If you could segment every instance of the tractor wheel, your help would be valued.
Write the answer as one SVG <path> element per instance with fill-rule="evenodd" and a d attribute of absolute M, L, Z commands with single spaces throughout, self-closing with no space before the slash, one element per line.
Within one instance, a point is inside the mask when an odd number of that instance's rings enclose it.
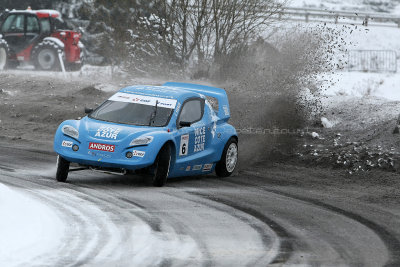
<path fill-rule="evenodd" d="M 6 69 L 8 65 L 9 61 L 8 57 L 9 55 L 9 49 L 8 45 L 6 41 L 2 39 L 0 39 L 0 71 Z"/>
<path fill-rule="evenodd" d="M 34 61 L 35 68 L 40 70 L 51 71 L 60 71 L 61 67 L 59 58 L 59 54 L 62 54 L 62 48 L 53 42 L 49 41 L 45 41 L 43 42 L 38 44 L 34 49 L 32 53 L 32 57 Z"/>

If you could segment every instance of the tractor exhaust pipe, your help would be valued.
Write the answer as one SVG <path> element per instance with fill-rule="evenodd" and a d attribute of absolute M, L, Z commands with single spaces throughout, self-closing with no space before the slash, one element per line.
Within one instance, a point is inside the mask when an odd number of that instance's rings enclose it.
<path fill-rule="evenodd" d="M 68 78 L 66 76 L 66 72 L 64 62 L 62 56 L 62 54 L 59 50 L 58 55 L 58 56 L 62 72 L 63 72 L 64 78 Z"/>

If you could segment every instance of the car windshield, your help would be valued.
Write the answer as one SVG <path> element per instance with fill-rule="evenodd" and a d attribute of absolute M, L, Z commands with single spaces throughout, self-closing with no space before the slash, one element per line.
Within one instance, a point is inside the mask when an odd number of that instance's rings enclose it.
<path fill-rule="evenodd" d="M 135 103 L 122 102 L 118 101 L 107 100 L 106 102 L 90 114 L 89 117 L 94 119 L 111 122 L 117 123 L 134 125 L 143 126 L 152 126 L 159 127 L 166 126 L 174 109 L 157 106 L 157 109 L 155 106 Z"/>

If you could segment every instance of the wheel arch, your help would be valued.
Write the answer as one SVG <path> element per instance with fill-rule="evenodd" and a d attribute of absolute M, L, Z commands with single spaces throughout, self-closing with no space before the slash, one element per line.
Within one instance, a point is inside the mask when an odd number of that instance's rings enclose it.
<path fill-rule="evenodd" d="M 223 155 L 223 153 L 229 141 L 229 140 L 234 139 L 236 142 L 238 146 L 238 140 L 239 142 L 238 136 L 235 134 L 233 134 L 226 138 L 226 140 L 224 144 L 221 153 L 220 151 L 220 156 L 218 157 L 218 161 L 220 161 L 222 159 Z"/>
<path fill-rule="evenodd" d="M 61 48 L 64 49 L 65 46 L 63 42 L 60 40 L 54 37 L 47 37 L 45 38 L 44 38 L 42 42 L 46 42 L 45 41 L 51 42 L 55 44 Z"/>
<path fill-rule="evenodd" d="M 228 138 L 228 140 L 232 138 L 234 138 L 236 141 L 237 143 L 239 140 L 239 139 L 237 135 L 232 135 L 232 136 Z"/>
<path fill-rule="evenodd" d="M 170 140 L 166 140 L 162 146 L 161 146 L 159 151 L 161 151 L 161 149 L 167 145 L 169 145 L 171 150 L 171 156 L 170 169 L 173 169 L 176 161 L 176 146 L 172 139 L 168 139 Z"/>

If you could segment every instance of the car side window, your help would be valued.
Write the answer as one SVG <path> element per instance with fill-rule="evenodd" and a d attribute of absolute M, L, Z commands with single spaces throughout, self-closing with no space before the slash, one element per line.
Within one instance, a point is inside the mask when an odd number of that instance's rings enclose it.
<path fill-rule="evenodd" d="M 186 102 L 182 108 L 179 119 L 179 121 L 181 121 L 193 123 L 198 121 L 201 120 L 202 116 L 203 116 L 204 102 L 202 99 L 194 99 Z"/>

